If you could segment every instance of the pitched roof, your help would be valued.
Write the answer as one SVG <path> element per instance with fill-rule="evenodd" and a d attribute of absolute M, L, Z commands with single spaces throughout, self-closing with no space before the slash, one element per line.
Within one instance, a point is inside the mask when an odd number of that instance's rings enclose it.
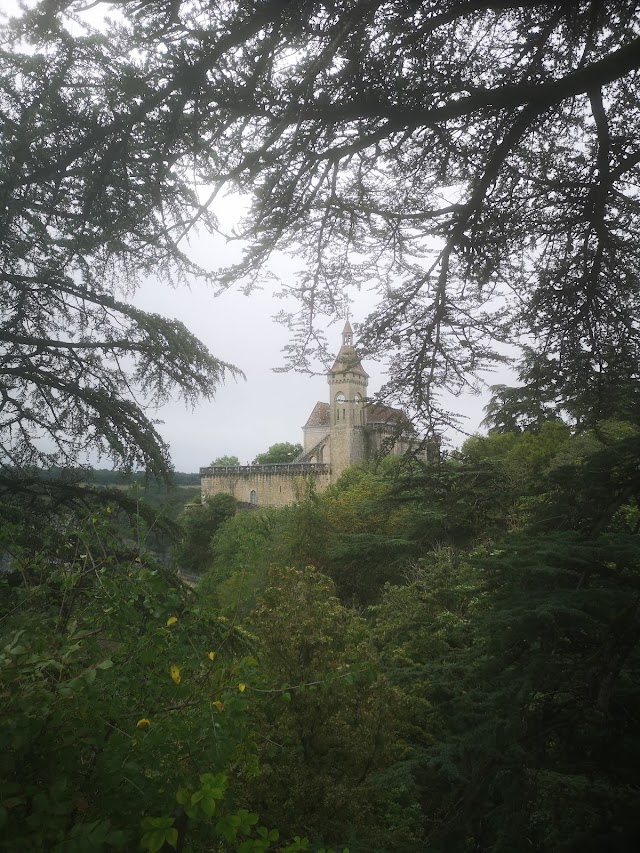
<path fill-rule="evenodd" d="M 381 404 L 374 404 L 365 407 L 365 422 L 369 424 L 380 423 L 392 425 L 408 425 L 409 421 L 406 415 L 401 409 L 397 409 Z"/>
<path fill-rule="evenodd" d="M 360 363 L 360 359 L 354 347 L 349 345 L 343 344 L 338 353 L 334 364 L 328 374 L 337 374 L 351 372 L 369 379 L 369 376 Z"/>
<path fill-rule="evenodd" d="M 303 428 L 312 427 L 330 427 L 330 407 L 329 403 L 318 401 L 315 405 L 306 423 Z"/>
<path fill-rule="evenodd" d="M 374 403 L 365 406 L 364 410 L 365 414 L 365 422 L 368 424 L 409 425 L 409 421 L 406 415 L 402 410 L 381 404 Z M 307 421 L 303 428 L 330 428 L 331 414 L 330 406 L 327 402 L 318 401 L 315 405 Z"/>

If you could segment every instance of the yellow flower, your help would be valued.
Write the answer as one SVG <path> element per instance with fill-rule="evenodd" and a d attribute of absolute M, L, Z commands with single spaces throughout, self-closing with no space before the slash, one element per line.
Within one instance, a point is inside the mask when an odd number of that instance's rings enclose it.
<path fill-rule="evenodd" d="M 180 684 L 181 680 L 180 670 L 178 666 L 172 665 L 170 669 L 170 674 L 172 679 L 176 685 Z"/>
<path fill-rule="evenodd" d="M 137 722 L 136 727 L 137 728 L 148 728 L 150 725 L 150 720 L 146 718 L 142 718 Z"/>
<path fill-rule="evenodd" d="M 246 685 L 243 683 L 239 683 L 238 685 L 238 689 L 240 692 L 244 692 L 246 688 Z"/>
<path fill-rule="evenodd" d="M 210 660 L 213 661 L 215 658 L 215 652 L 211 651 L 209 651 L 207 655 Z"/>
<path fill-rule="evenodd" d="M 219 700 L 217 700 L 212 702 L 212 704 L 217 710 L 220 714 L 222 712 L 224 708 L 224 704 Z"/>
<path fill-rule="evenodd" d="M 176 616 L 172 616 L 168 618 L 166 625 L 170 627 L 171 626 L 175 624 L 178 620 Z"/>

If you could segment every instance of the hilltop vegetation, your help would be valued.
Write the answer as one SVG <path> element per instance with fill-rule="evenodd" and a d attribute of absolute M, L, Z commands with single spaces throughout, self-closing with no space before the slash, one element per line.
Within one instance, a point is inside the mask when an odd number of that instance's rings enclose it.
<path fill-rule="evenodd" d="M 635 850 L 638 836 L 640 435 L 639 120 L 637 89 L 640 55 L 637 3 L 621 0 L 563 2 L 422 0 L 35 0 L 2 26 L 0 50 L 0 550 L 0 851 L 290 852 L 349 848 L 352 853 L 576 853 Z M 348 471 L 334 489 L 287 509 L 235 515 L 224 497 L 181 518 L 157 513 L 144 484 L 89 484 L 75 466 L 89 454 L 170 483 L 173 468 L 152 407 L 178 395 L 193 404 L 240 371 L 210 353 L 181 323 L 135 307 L 130 296 L 142 280 L 169 287 L 198 277 L 220 289 L 268 285 L 279 253 L 295 257 L 296 279 L 281 283 L 290 327 L 289 364 L 303 371 L 326 352 L 316 319 L 336 315 L 353 287 L 377 293 L 377 304 L 359 333 L 365 351 L 388 359 L 387 402 L 402 403 L 433 437 L 454 419 L 442 395 L 477 388 L 485 369 L 514 354 L 519 386 L 497 388 L 488 413 L 492 433 L 431 464 L 390 462 Z M 185 251 L 193 231 L 221 232 L 212 205 L 227 190 L 249 196 L 238 263 L 224 270 L 201 269 Z M 195 592 L 148 550 L 159 534 L 177 538 L 175 557 L 203 575 Z M 84 15 L 95 6 L 119 13 L 96 31 Z"/>
<path fill-rule="evenodd" d="M 268 692 L 254 697 L 254 714 L 261 728 L 260 773 L 240 775 L 239 783 L 256 808 L 283 828 L 302 820 L 320 839 L 349 844 L 351 850 L 516 851 L 631 850 L 639 827 L 635 808 L 640 667 L 638 462 L 640 431 L 627 423 L 605 422 L 581 433 L 554 419 L 535 428 L 468 439 L 461 450 L 430 466 L 390 458 L 373 467 L 349 470 L 336 486 L 296 507 L 237 515 L 216 530 L 199 592 L 231 619 L 242 620 L 254 637 L 253 654 L 273 685 L 282 680 L 292 698 L 283 711 Z"/>
<path fill-rule="evenodd" d="M 533 429 L 470 438 L 460 450 L 428 465 L 389 457 L 370 467 L 349 469 L 336 486 L 295 506 L 238 513 L 224 495 L 186 512 L 181 548 L 202 576 L 197 591 L 189 590 L 134 542 L 125 546 L 109 509 L 73 517 L 51 512 L 50 523 L 5 515 L 2 544 L 17 570 L 2 577 L 1 785 L 2 850 L 99 850 L 178 849 L 184 840 L 194 851 L 302 850 L 335 849 L 448 853 L 529 849 L 539 851 L 631 850 L 638 830 L 636 765 L 640 723 L 639 530 L 640 430 L 615 420 L 581 432 L 552 419 Z"/>

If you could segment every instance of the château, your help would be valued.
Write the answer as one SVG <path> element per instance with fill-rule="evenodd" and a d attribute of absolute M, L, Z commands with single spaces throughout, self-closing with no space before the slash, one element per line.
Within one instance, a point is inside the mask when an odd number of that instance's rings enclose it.
<path fill-rule="evenodd" d="M 328 372 L 329 400 L 317 402 L 303 428 L 303 452 L 294 462 L 286 464 L 216 466 L 200 468 L 202 500 L 219 493 L 229 493 L 241 504 L 269 506 L 283 506 L 303 499 L 312 488 L 319 492 L 337 480 L 345 469 L 356 463 L 367 461 L 379 454 L 403 455 L 420 444 L 406 414 L 401 410 L 370 401 L 368 395 L 368 375 L 353 344 L 353 331 L 348 320 L 342 332 L 342 343 L 333 365 Z"/>

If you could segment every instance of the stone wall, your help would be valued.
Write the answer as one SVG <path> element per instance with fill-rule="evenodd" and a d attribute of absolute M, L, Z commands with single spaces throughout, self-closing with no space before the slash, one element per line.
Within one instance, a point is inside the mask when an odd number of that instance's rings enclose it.
<path fill-rule="evenodd" d="M 352 465 L 363 461 L 367 458 L 365 443 L 365 428 L 360 426 L 353 427 L 348 425 L 334 426 L 331 435 L 331 476 L 332 482 L 336 482 L 344 470 Z"/>
<path fill-rule="evenodd" d="M 304 499 L 312 486 L 318 492 L 323 491 L 330 483 L 330 470 L 328 464 L 292 463 L 242 466 L 214 466 L 200 469 L 202 500 L 217 494 L 226 493 L 230 494 L 239 502 L 261 506 L 284 506 Z"/>

